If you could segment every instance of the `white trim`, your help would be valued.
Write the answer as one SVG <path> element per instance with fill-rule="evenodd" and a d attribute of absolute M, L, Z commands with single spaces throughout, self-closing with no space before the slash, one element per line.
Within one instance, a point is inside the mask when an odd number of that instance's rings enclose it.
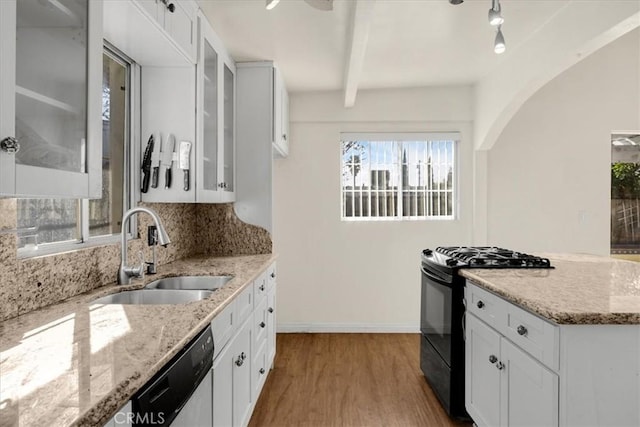
<path fill-rule="evenodd" d="M 396 324 L 392 323 L 388 324 L 362 323 L 286 323 L 275 326 L 278 333 L 420 333 L 420 328 L 418 324 Z"/>
<path fill-rule="evenodd" d="M 461 132 L 340 132 L 341 141 L 461 141 Z"/>

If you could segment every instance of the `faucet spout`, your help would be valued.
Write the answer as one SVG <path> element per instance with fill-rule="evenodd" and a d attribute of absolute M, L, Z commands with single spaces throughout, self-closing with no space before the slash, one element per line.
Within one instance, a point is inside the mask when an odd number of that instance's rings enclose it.
<path fill-rule="evenodd" d="M 157 228 L 158 234 L 158 243 L 164 247 L 171 243 L 171 241 L 157 213 L 151 209 L 143 207 L 136 207 L 129 210 L 123 214 L 121 230 L 121 261 L 118 276 L 118 284 L 130 284 L 132 277 L 141 277 L 144 273 L 144 259 L 141 266 L 137 267 L 133 267 L 127 266 L 127 246 L 126 231 L 129 220 L 134 214 L 141 212 L 149 214 L 152 218 Z"/>

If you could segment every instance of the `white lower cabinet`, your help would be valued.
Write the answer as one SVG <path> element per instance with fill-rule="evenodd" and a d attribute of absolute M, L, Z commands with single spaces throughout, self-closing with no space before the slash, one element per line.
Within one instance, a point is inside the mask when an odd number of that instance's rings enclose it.
<path fill-rule="evenodd" d="M 249 422 L 254 408 L 266 379 L 275 354 L 275 325 L 274 321 L 275 283 L 269 285 L 264 272 L 249 286 L 244 290 L 223 310 L 211 321 L 214 334 L 215 354 L 212 370 L 213 374 L 213 427 L 245 427 Z M 275 264 L 266 272 L 275 271 Z"/>
<path fill-rule="evenodd" d="M 467 317 L 466 359 L 466 408 L 475 423 L 479 426 L 558 426 L 558 375 L 546 368 L 472 314 L 468 312 Z"/>

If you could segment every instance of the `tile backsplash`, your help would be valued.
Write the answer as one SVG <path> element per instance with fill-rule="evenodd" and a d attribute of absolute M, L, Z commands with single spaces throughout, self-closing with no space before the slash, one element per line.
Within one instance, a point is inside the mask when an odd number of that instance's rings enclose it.
<path fill-rule="evenodd" d="M 112 244 L 81 249 L 54 255 L 23 259 L 17 259 L 16 234 L 0 234 L 0 320 L 11 318 L 66 299 L 102 286 L 115 283 L 120 260 L 120 244 Z M 167 248 L 157 247 L 158 265 L 166 264 L 175 260 L 200 254 L 217 255 L 255 254 L 270 253 L 272 247 L 270 234 L 263 229 L 241 222 L 235 215 L 232 204 L 212 205 L 144 203 L 158 213 L 172 242 Z M 138 229 L 142 238 L 130 240 L 128 244 L 128 259 L 133 264 L 138 258 L 138 252 L 144 249 L 147 261 L 151 258 L 151 251 L 146 245 L 146 228 L 153 223 L 149 215 L 138 215 Z M 0 199 L 0 230 L 13 229 L 16 223 L 16 199 Z"/>

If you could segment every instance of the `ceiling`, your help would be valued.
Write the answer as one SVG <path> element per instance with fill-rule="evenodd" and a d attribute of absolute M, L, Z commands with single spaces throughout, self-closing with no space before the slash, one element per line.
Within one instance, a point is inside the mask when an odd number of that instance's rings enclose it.
<path fill-rule="evenodd" d="M 505 21 L 502 29 L 507 43 L 507 52 L 497 56 L 493 51 L 494 29 L 488 24 L 487 15 L 492 0 L 468 0 L 455 7 L 445 0 L 364 0 L 365 10 L 356 9 L 356 0 L 335 0 L 333 12 L 325 12 L 314 9 L 301 0 L 283 0 L 271 11 L 265 10 L 265 0 L 201 0 L 200 4 L 212 25 L 236 61 L 274 60 L 282 71 L 289 91 L 344 90 L 355 82 L 357 89 L 414 87 L 471 84 L 476 83 L 502 63 L 570 2 L 566 0 L 501 0 L 502 10 Z"/>

